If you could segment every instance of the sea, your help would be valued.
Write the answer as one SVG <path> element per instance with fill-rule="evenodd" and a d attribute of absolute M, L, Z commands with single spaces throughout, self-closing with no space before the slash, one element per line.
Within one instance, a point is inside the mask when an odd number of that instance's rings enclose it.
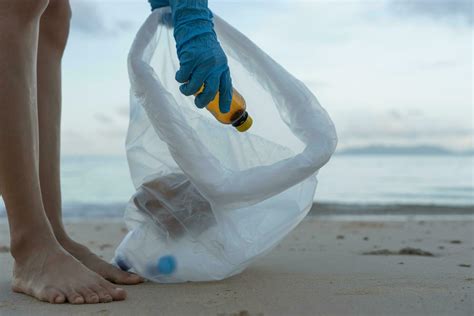
<path fill-rule="evenodd" d="M 328 164 L 319 171 L 317 191 L 314 198 L 315 202 L 323 204 L 354 205 L 404 205 L 474 207 L 474 156 L 378 155 L 335 155 Z M 67 156 L 62 158 L 62 191 L 64 216 L 76 218 L 101 217 L 121 217 L 128 201 L 135 191 L 130 178 L 126 156 L 101 157 L 93 156 Z M 4 206 L 0 200 L 0 217 L 6 217 Z"/>

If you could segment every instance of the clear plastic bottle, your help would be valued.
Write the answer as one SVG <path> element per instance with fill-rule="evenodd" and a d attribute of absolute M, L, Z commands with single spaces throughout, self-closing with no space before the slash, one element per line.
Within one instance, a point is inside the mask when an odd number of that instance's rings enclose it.
<path fill-rule="evenodd" d="M 229 113 L 222 113 L 219 108 L 219 93 L 217 93 L 216 97 L 206 106 L 207 110 L 220 122 L 224 124 L 231 124 L 240 132 L 246 132 L 253 125 L 253 120 L 246 110 L 246 104 L 245 100 L 239 92 L 235 89 L 233 89 L 233 95 Z M 200 93 L 203 89 L 202 87 L 196 95 Z"/>

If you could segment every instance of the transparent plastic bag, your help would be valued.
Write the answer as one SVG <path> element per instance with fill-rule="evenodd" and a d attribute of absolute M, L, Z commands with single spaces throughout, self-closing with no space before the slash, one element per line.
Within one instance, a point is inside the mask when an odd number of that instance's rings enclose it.
<path fill-rule="evenodd" d="M 215 29 L 220 42 L 228 57 L 234 86 L 246 99 L 248 110 L 254 119 L 254 126 L 246 133 L 240 133 L 233 128 L 219 123 L 207 111 L 197 109 L 193 103 L 193 97 L 182 96 L 174 78 L 179 66 L 168 7 L 154 11 L 139 30 L 129 55 L 129 72 L 131 84 L 130 122 L 126 145 L 128 159 L 133 182 L 137 191 L 126 208 L 125 219 L 130 231 L 116 251 L 115 262 L 124 269 L 129 269 L 151 280 L 164 283 L 177 282 L 219 280 L 237 274 L 258 258 L 272 249 L 305 217 L 312 205 L 317 183 L 316 176 L 318 170 L 329 160 L 338 142 L 334 125 L 315 97 L 303 83 L 296 79 L 241 33 L 215 15 Z M 158 267 L 162 256 L 173 256 L 175 266 L 164 274 Z"/>

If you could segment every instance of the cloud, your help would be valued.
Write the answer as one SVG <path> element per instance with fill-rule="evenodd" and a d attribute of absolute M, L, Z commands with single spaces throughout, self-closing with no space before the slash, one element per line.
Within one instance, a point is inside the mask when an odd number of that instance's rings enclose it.
<path fill-rule="evenodd" d="M 96 3 L 89 1 L 76 0 L 71 2 L 72 10 L 73 14 L 72 21 L 72 29 L 85 33 L 91 34 L 106 33 L 107 31 L 104 20 L 98 11 L 98 7 Z"/>
<path fill-rule="evenodd" d="M 107 115 L 103 113 L 96 113 L 95 116 L 96 120 L 103 124 L 113 124 L 115 121 L 112 117 Z"/>
<path fill-rule="evenodd" d="M 436 60 L 438 61 L 428 62 L 421 62 L 418 67 L 421 70 L 434 70 L 447 69 L 460 66 L 459 65 L 459 61 L 455 60 Z"/>
<path fill-rule="evenodd" d="M 389 3 L 390 10 L 396 14 L 403 17 L 416 16 L 429 18 L 438 21 L 443 21 L 453 23 L 458 23 L 460 22 L 472 26 L 473 24 L 472 0 L 391 0 Z"/>
<path fill-rule="evenodd" d="M 350 119 L 344 121 L 339 119 L 338 129 L 340 140 L 340 147 L 350 147 L 356 145 L 362 145 L 382 143 L 389 144 L 409 145 L 424 144 L 432 144 L 454 149 L 464 149 L 473 147 L 474 128 L 442 117 L 433 116 L 428 113 L 424 113 L 417 109 L 404 110 L 398 109 L 391 109 L 384 111 L 375 111 L 367 109 L 351 115 Z"/>
<path fill-rule="evenodd" d="M 117 109 L 117 113 L 121 118 L 125 118 L 128 119 L 129 117 L 130 110 L 129 109 L 129 105 L 124 105 L 126 106 L 121 106 L 118 108 Z"/>
<path fill-rule="evenodd" d="M 127 128 L 126 126 L 103 125 L 97 128 L 78 130 L 80 129 L 65 129 L 62 133 L 61 145 L 63 154 L 68 155 L 116 155 L 118 154 L 123 155 L 124 151 L 124 142 L 126 138 Z"/>
<path fill-rule="evenodd" d="M 72 30 L 80 32 L 89 35 L 96 35 L 107 36 L 116 35 L 118 31 L 126 31 L 131 29 L 134 25 L 131 21 L 125 20 L 115 20 L 109 21 L 105 20 L 106 14 L 101 10 L 99 2 L 88 0 L 75 0 L 71 1 L 72 13 L 72 24 L 71 26 Z"/>
<path fill-rule="evenodd" d="M 124 125 L 128 124 L 129 116 L 129 108 L 128 104 L 123 106 L 119 106 L 110 110 L 111 111 L 105 112 L 98 112 L 94 114 L 94 117 L 98 123 L 108 125 Z"/>

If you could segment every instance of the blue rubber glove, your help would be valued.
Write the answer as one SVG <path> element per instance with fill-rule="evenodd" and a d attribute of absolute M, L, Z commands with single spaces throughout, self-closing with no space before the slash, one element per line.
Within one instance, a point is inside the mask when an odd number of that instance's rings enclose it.
<path fill-rule="evenodd" d="M 169 6 L 169 0 L 148 0 L 152 8 L 152 11 L 158 8 L 165 7 L 165 6 Z"/>
<path fill-rule="evenodd" d="M 195 99 L 196 107 L 203 108 L 211 102 L 219 91 L 219 106 L 222 113 L 229 112 L 233 93 L 232 84 L 227 58 L 222 48 L 217 39 L 212 19 L 213 15 L 209 9 L 207 0 L 169 0 L 169 4 L 171 8 L 177 52 L 180 63 L 180 68 L 176 74 L 176 80 L 181 83 L 180 90 L 184 95 L 189 96 L 197 93 L 204 84 L 204 89 Z M 154 4 L 164 3 L 162 1 L 150 0 Z"/>

